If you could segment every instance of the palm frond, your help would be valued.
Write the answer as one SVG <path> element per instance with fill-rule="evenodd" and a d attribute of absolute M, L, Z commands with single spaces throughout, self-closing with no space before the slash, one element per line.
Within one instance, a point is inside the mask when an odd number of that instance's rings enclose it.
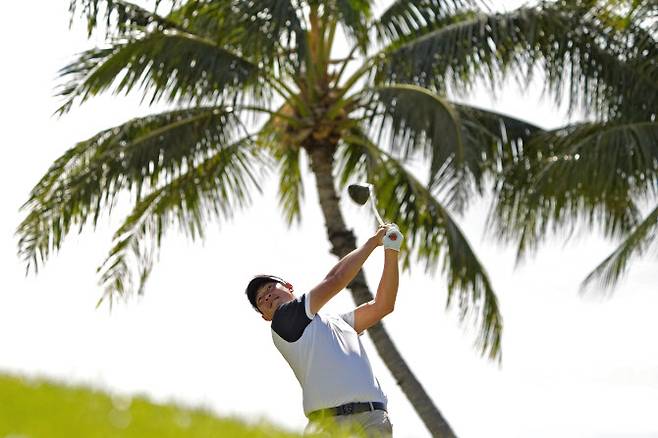
<path fill-rule="evenodd" d="M 267 33 L 271 32 L 275 40 L 280 42 L 287 46 L 293 42 L 292 38 L 298 38 L 302 35 L 296 35 L 294 34 L 306 29 L 306 25 L 303 20 L 301 9 L 292 2 L 288 0 L 262 0 L 258 2 L 236 2 L 233 6 L 240 15 L 244 21 L 241 24 L 247 25 L 248 20 L 252 22 L 252 29 Z"/>
<path fill-rule="evenodd" d="M 641 256 L 655 243 L 658 229 L 658 204 L 651 213 L 637 225 L 614 251 L 588 275 L 581 285 L 581 289 L 585 290 L 588 286 L 592 286 L 596 282 L 603 290 L 609 289 L 615 286 L 627 271 L 629 263 L 632 259 Z"/>
<path fill-rule="evenodd" d="M 486 176 L 494 178 L 506 167 L 520 157 L 525 141 L 543 130 L 535 125 L 503 114 L 447 100 L 426 89 L 414 85 L 394 84 L 366 90 L 372 93 L 356 109 L 367 108 L 371 114 L 371 131 L 377 139 L 388 136 L 391 151 L 401 156 L 404 161 L 416 155 L 421 155 L 425 161 L 430 163 L 428 180 L 432 189 L 447 205 L 459 212 L 463 211 L 475 193 L 482 193 Z"/>
<path fill-rule="evenodd" d="M 219 47 L 256 64 L 266 66 L 271 70 L 275 61 L 280 64 L 290 60 L 290 54 L 283 50 L 283 35 L 299 33 L 303 30 L 291 5 L 284 2 L 276 2 L 274 12 L 270 13 L 267 2 L 258 2 L 248 5 L 243 2 L 236 4 L 229 2 L 209 2 L 205 0 L 199 0 L 167 2 L 168 10 L 165 16 L 123 0 L 71 0 L 72 20 L 77 9 L 82 9 L 82 15 L 87 18 L 89 34 L 99 25 L 99 19 L 106 24 L 106 38 L 115 38 L 119 37 L 135 39 L 144 33 L 175 31 L 213 42 Z M 155 10 L 157 11 L 160 1 L 156 1 Z"/>
<path fill-rule="evenodd" d="M 157 250 L 160 246 L 163 236 L 172 225 L 176 225 L 192 239 L 203 238 L 206 224 L 210 219 L 219 220 L 230 219 L 236 211 L 250 202 L 249 189 L 259 186 L 252 169 L 259 160 L 257 150 L 252 147 L 250 139 L 246 138 L 222 148 L 209 158 L 158 188 L 139 201 L 114 236 L 114 244 L 107 258 L 98 269 L 101 284 L 104 288 L 104 298 L 112 299 L 116 294 L 141 293 L 152 268 Z M 136 274 L 129 267 L 137 265 Z"/>
<path fill-rule="evenodd" d="M 21 209 L 28 212 L 17 231 L 19 238 L 19 253 L 27 264 L 27 269 L 33 268 L 37 270 L 51 252 L 58 250 L 72 226 L 78 225 L 81 229 L 89 221 L 95 226 L 101 213 L 110 213 L 116 197 L 122 191 L 134 191 L 139 199 L 142 190 L 156 187 L 164 181 L 175 177 L 231 142 L 241 126 L 238 116 L 222 107 L 200 107 L 194 109 L 178 110 L 132 120 L 122 125 L 103 131 L 89 139 L 79 143 L 57 159 L 33 189 L 28 200 Z"/>
<path fill-rule="evenodd" d="M 558 156 L 542 172 L 541 177 L 546 174 L 562 175 L 561 179 L 553 183 L 552 190 L 556 192 L 564 191 L 571 187 L 587 184 L 583 189 L 587 195 L 594 197 L 604 193 L 621 193 L 628 194 L 632 196 L 647 193 L 654 195 L 658 194 L 658 122 L 610 121 L 606 122 L 575 124 L 552 134 Z M 549 136 L 537 138 L 537 141 L 549 141 Z"/>
<path fill-rule="evenodd" d="M 499 311 L 497 299 L 486 272 L 460 229 L 444 206 L 433 196 L 428 188 L 422 184 L 393 157 L 375 146 L 366 136 L 360 135 L 358 130 L 353 130 L 351 135 L 347 135 L 341 149 L 341 170 L 344 178 L 346 170 L 367 175 L 367 179 L 374 184 L 379 207 L 387 219 L 396 223 L 407 238 L 403 244 L 414 252 L 419 260 L 424 261 L 427 272 L 435 272 L 440 265 L 448 280 L 448 308 L 457 302 L 461 321 L 472 318 L 479 331 L 476 344 L 483 355 L 487 354 L 491 359 L 500 359 L 501 355 L 502 318 Z M 404 251 L 403 263 L 406 269 L 410 267 L 411 251 Z"/>
<path fill-rule="evenodd" d="M 301 154 L 300 139 L 311 133 L 311 128 L 300 128 L 298 123 L 299 119 L 294 118 L 295 110 L 290 103 L 286 102 L 274 112 L 258 132 L 257 143 L 263 150 L 267 150 L 274 158 L 275 162 L 279 165 L 279 205 L 289 226 L 296 222 L 301 223 L 301 206 L 304 196 L 304 190 L 300 164 Z"/>
<path fill-rule="evenodd" d="M 400 41 L 404 38 L 429 28 L 431 24 L 437 27 L 444 24 L 453 17 L 462 13 L 468 8 L 473 6 L 474 1 L 468 0 L 394 0 L 373 24 L 380 42 Z"/>
<path fill-rule="evenodd" d="M 170 13 L 167 18 L 184 24 L 188 32 L 213 41 L 220 47 L 270 71 L 286 71 L 285 65 L 296 59 L 292 43 L 292 37 L 298 39 L 305 33 L 294 10 L 284 2 L 278 2 L 274 11 L 270 12 L 265 2 L 257 2 L 247 5 L 243 2 L 232 4 L 237 2 L 208 2 L 204 0 L 192 0 L 185 3 Z M 289 28 L 280 24 L 290 22 Z"/>
<path fill-rule="evenodd" d="M 625 117 L 648 120 L 655 116 L 658 105 L 658 83 L 655 79 L 658 75 L 658 46 L 656 36 L 645 30 L 639 22 L 630 21 L 616 12 L 621 6 L 617 4 L 581 1 L 573 3 L 562 1 L 546 8 L 566 23 L 571 21 L 574 27 L 564 34 L 557 33 L 548 38 L 540 35 L 533 49 L 533 57 L 543 69 L 547 77 L 545 89 L 553 95 L 559 105 L 563 96 L 567 96 L 569 113 L 580 109 L 599 118 L 611 119 Z"/>
<path fill-rule="evenodd" d="M 460 20 L 444 25 L 431 22 L 420 28 L 409 36 L 405 34 L 394 40 L 384 49 L 386 60 L 381 64 L 376 77 L 377 82 L 411 82 L 422 86 L 445 91 L 449 86 L 457 92 L 468 92 L 475 80 L 484 77 L 494 82 L 502 72 L 511 67 L 518 68 L 522 60 L 516 50 L 525 40 L 527 30 L 536 19 L 537 11 L 530 8 L 523 8 L 509 13 L 468 13 L 459 16 Z"/>
<path fill-rule="evenodd" d="M 658 8 L 653 0 L 633 0 L 629 12 L 626 16 L 629 22 L 641 22 L 646 24 L 655 35 L 658 34 L 658 27 L 656 24 L 656 19 L 658 19 Z"/>
<path fill-rule="evenodd" d="M 449 207 L 459 213 L 463 212 L 476 195 L 483 195 L 488 182 L 494 181 L 502 171 L 520 159 L 523 154 L 524 145 L 534 136 L 543 131 L 540 127 L 528 122 L 503 114 L 464 104 L 453 102 L 453 106 L 459 115 L 462 142 L 464 146 L 464 166 L 458 167 L 450 165 L 442 167 L 436 178 L 437 197 L 444 200 Z"/>
<path fill-rule="evenodd" d="M 378 139 L 388 136 L 390 150 L 406 159 L 415 154 L 421 154 L 430 161 L 429 178 L 430 186 L 434 183 L 436 177 L 442 167 L 447 165 L 450 160 L 454 160 L 453 166 L 462 166 L 464 159 L 464 149 L 461 137 L 459 115 L 450 102 L 427 89 L 409 84 L 392 84 L 365 91 L 370 93 L 365 104 L 372 113 L 372 129 Z"/>
<path fill-rule="evenodd" d="M 242 96 L 250 96 L 256 103 L 271 98 L 258 66 L 217 46 L 212 42 L 179 32 L 169 33 L 153 32 L 140 39 L 119 43 L 109 48 L 92 49 L 80 54 L 77 60 L 60 70 L 60 78 L 69 80 L 62 85 L 58 95 L 66 99 L 57 112 L 61 114 L 67 112 L 76 102 L 81 103 L 115 85 L 114 93 L 128 93 L 135 87 L 141 88 L 145 99 L 151 94 L 150 103 L 165 99 L 170 102 L 180 103 L 217 101 L 221 99 L 235 100 Z"/>
<path fill-rule="evenodd" d="M 367 181 L 370 176 L 367 170 L 377 167 L 380 162 L 379 158 L 365 152 L 365 147 L 363 144 L 368 137 L 366 130 L 359 126 L 351 128 L 348 133 L 341 138 L 341 142 L 337 152 L 337 166 L 336 171 L 338 182 L 338 187 L 342 191 L 353 181 Z"/>
<path fill-rule="evenodd" d="M 453 105 L 458 112 L 464 129 L 462 138 L 472 144 L 489 144 L 493 140 L 501 144 L 507 144 L 517 142 L 526 142 L 534 136 L 544 131 L 541 127 L 527 121 L 494 111 L 461 103 L 454 102 Z M 508 160 L 503 160 L 498 156 L 507 154 L 499 152 L 490 154 L 494 166 L 499 168 Z M 506 153 L 516 158 L 522 151 L 514 150 Z M 483 150 L 479 153 L 487 152 Z"/>
<path fill-rule="evenodd" d="M 459 94 L 469 91 L 477 79 L 486 78 L 492 86 L 511 73 L 523 84 L 529 84 L 535 67 L 541 66 L 547 77 L 546 88 L 558 103 L 566 91 L 570 111 L 580 108 L 602 116 L 616 117 L 624 110 L 649 117 L 658 103 L 658 85 L 654 79 L 657 67 L 651 55 L 656 49 L 655 39 L 636 26 L 620 31 L 599 18 L 600 11 L 589 3 L 544 2 L 535 7 L 524 7 L 508 13 L 481 13 L 474 15 L 464 15 L 462 21 L 439 27 L 431 23 L 410 37 L 404 36 L 392 42 L 384 51 L 386 60 L 379 67 L 376 83 L 409 82 L 439 90 L 451 89 Z M 635 108 L 640 101 L 647 102 L 648 108 Z M 650 93 L 649 99 L 641 90 Z"/>
<path fill-rule="evenodd" d="M 520 258 L 528 252 L 534 251 L 550 230 L 557 231 L 561 229 L 574 230 L 580 221 L 587 227 L 600 227 L 605 235 L 611 238 L 621 238 L 637 226 L 640 214 L 635 202 L 643 198 L 647 200 L 658 195 L 658 122 L 605 122 L 576 124 L 538 136 L 526 146 L 523 158 L 506 170 L 497 188 L 496 200 L 490 216 L 491 229 L 501 239 L 518 239 L 518 253 Z"/>
<path fill-rule="evenodd" d="M 277 61 L 284 65 L 278 68 L 282 71 L 287 71 L 286 66 L 292 64 L 294 71 L 299 71 L 308 51 L 307 44 L 307 25 L 304 21 L 302 10 L 296 3 L 289 0 L 261 0 L 257 1 L 223 2 L 213 2 L 207 7 L 220 11 L 222 23 L 221 32 L 228 34 L 241 33 L 248 39 L 250 35 L 254 43 L 241 52 L 244 57 L 250 56 L 247 50 L 253 50 L 255 54 L 254 62 L 257 63 L 261 53 L 274 53 L 278 50 Z M 266 62 L 273 57 L 270 55 L 261 61 Z M 195 0 L 191 4 L 204 3 L 206 2 Z"/>
<path fill-rule="evenodd" d="M 301 223 L 301 206 L 304 196 L 304 188 L 300 165 L 301 148 L 287 148 L 275 151 L 275 158 L 279 165 L 279 203 L 288 225 L 292 225 L 294 222 Z"/>
<path fill-rule="evenodd" d="M 99 25 L 105 24 L 107 35 L 111 35 L 111 32 L 116 31 L 116 35 L 122 35 L 129 31 L 134 25 L 143 28 L 154 24 L 161 27 L 168 28 L 176 28 L 176 24 L 157 14 L 131 2 L 120 0 L 70 0 L 69 7 L 72 22 L 78 12 L 87 20 L 87 27 L 89 37 Z M 180 2 L 180 0 L 169 0 L 169 8 L 175 8 Z M 155 10 L 157 10 L 163 0 L 155 0 Z M 117 23 L 116 29 L 111 25 L 114 18 Z"/>
<path fill-rule="evenodd" d="M 366 53 L 369 45 L 368 30 L 367 26 L 371 19 L 372 14 L 371 7 L 372 0 L 335 0 L 338 21 L 342 24 L 346 36 L 357 45 L 361 48 L 362 52 Z"/>

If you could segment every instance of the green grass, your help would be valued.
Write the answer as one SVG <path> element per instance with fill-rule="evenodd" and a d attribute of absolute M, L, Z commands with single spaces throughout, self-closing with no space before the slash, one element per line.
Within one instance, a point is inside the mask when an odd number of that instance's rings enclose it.
<path fill-rule="evenodd" d="M 190 409 L 171 404 L 155 404 L 142 397 L 117 397 L 84 387 L 66 385 L 49 381 L 32 379 L 0 374 L 0 438 L 25 438 L 60 437 L 64 438 L 81 437 L 89 438 L 112 437 L 158 438 L 177 437 L 217 437 L 246 438 L 259 437 L 284 438 L 301 436 L 267 424 L 251 425 L 237 419 L 221 418 L 201 409 Z"/>

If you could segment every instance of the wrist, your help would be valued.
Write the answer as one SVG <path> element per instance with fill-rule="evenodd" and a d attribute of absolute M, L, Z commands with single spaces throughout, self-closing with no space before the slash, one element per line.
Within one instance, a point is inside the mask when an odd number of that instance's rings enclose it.
<path fill-rule="evenodd" d="M 370 237 L 364 246 L 365 246 L 371 251 L 378 247 L 380 245 L 380 241 L 379 243 L 377 236 L 374 236 Z"/>

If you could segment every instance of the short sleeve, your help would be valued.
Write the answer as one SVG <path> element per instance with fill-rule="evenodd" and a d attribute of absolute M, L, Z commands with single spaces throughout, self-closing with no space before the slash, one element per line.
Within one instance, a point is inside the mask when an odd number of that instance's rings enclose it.
<path fill-rule="evenodd" d="M 305 303 L 305 296 L 301 297 L 279 306 L 273 316 L 271 328 L 278 335 L 287 342 L 294 342 L 301 338 L 305 329 L 313 318 L 308 318 Z"/>
<path fill-rule="evenodd" d="M 311 312 L 310 307 L 310 301 L 309 296 L 310 295 L 306 294 L 304 296 L 304 307 L 306 315 L 309 319 L 313 319 L 315 315 L 315 314 Z"/>

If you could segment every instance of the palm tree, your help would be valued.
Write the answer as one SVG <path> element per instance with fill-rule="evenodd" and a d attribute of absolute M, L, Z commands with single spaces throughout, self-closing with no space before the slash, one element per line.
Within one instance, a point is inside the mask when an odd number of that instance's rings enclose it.
<path fill-rule="evenodd" d="M 585 107 L 590 110 L 591 120 L 581 121 L 538 135 L 527 143 L 523 153 L 500 176 L 495 192 L 495 201 L 489 217 L 492 233 L 504 241 L 516 241 L 518 261 L 536 251 L 549 234 L 564 230 L 569 235 L 598 228 L 603 236 L 619 242 L 617 248 L 585 277 L 580 290 L 595 289 L 604 292 L 612 289 L 627 271 L 631 260 L 648 252 L 658 241 L 658 69 L 658 4 L 645 0 L 634 2 L 627 8 L 614 10 L 617 14 L 606 14 L 608 24 L 617 28 L 614 38 L 607 40 L 613 50 L 603 55 L 601 65 L 623 62 L 623 68 L 602 95 L 593 95 L 595 100 Z"/>
<path fill-rule="evenodd" d="M 300 164 L 306 159 L 314 176 L 332 253 L 341 258 L 356 247 L 356 238 L 343 219 L 338 194 L 350 180 L 367 180 L 374 183 L 380 208 L 408 237 L 402 265 L 409 268 L 414 256 L 431 271 L 441 268 L 447 278 L 448 306 L 457 306 L 462 321 L 471 321 L 480 330 L 476 344 L 483 355 L 500 360 L 502 323 L 496 297 L 486 272 L 453 217 L 519 156 L 529 138 L 542 132 L 538 127 L 514 118 L 461 103 L 447 97 L 467 94 L 478 80 L 486 79 L 493 89 L 512 74 L 527 84 L 535 67 L 565 74 L 549 76 L 550 89 L 559 97 L 562 83 L 587 81 L 587 91 L 569 90 L 572 97 L 611 99 L 625 91 L 614 88 L 616 78 L 626 67 L 622 60 L 608 63 L 602 72 L 600 62 L 614 50 L 606 45 L 610 25 L 598 17 L 595 1 L 544 3 L 498 14 L 467 0 L 395 0 L 376 17 L 370 0 L 257 0 L 173 0 L 163 14 L 158 0 L 153 11 L 121 0 L 70 0 L 72 18 L 82 11 L 91 34 L 105 23 L 107 46 L 86 51 L 61 70 L 61 115 L 90 98 L 111 89 L 114 93 L 140 92 L 151 104 L 166 103 L 171 110 L 128 121 L 80 142 L 55 161 L 32 191 L 24 207 L 27 215 L 18 228 L 19 253 L 34 272 L 59 247 L 72 227 L 95 226 L 102 212 L 110 212 L 120 193 L 134 196 L 134 208 L 116 232 L 111 251 L 98 270 L 105 298 L 142 292 L 162 237 L 176 224 L 192 238 L 202 237 L 207 221 L 229 219 L 235 210 L 249 206 L 251 193 L 262 183 L 260 169 L 265 163 L 278 165 L 280 205 L 289 224 L 300 220 L 304 186 Z M 454 433 L 397 350 L 382 323 L 368 330 L 376 349 L 433 436 L 452 437 Z M 357 305 L 373 299 L 362 272 L 349 286 Z M 333 45 L 342 31 L 351 48 L 337 59 Z M 410 161 L 421 159 L 427 174 L 422 180 L 409 170 Z M 594 43 L 601 58 L 589 56 Z"/>

